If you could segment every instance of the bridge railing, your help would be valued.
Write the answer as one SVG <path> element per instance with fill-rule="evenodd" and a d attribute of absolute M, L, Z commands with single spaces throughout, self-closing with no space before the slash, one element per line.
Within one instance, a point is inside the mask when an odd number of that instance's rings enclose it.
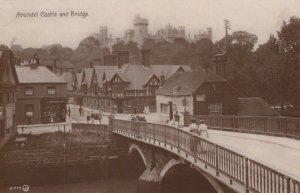
<path fill-rule="evenodd" d="M 289 137 L 293 138 L 300 139 L 300 119 L 295 118 L 279 117 L 255 117 L 237 116 L 215 115 L 194 115 L 189 118 L 195 118 L 199 123 L 199 120 L 205 120 L 206 124 L 212 129 L 225 130 L 241 132 L 254 133 L 258 134 L 271 135 Z"/>
<path fill-rule="evenodd" d="M 300 182 L 257 162 L 237 153 L 201 138 L 194 134 L 171 126 L 151 123 L 127 121 L 114 119 L 112 122 L 114 131 L 119 132 L 130 137 L 150 142 L 168 145 L 174 150 L 176 148 L 178 152 L 183 151 L 186 157 L 190 156 L 194 156 L 195 160 L 200 160 L 211 167 L 215 168 L 217 177 L 221 172 L 231 179 L 245 186 L 247 192 L 258 193 L 300 193 Z"/>

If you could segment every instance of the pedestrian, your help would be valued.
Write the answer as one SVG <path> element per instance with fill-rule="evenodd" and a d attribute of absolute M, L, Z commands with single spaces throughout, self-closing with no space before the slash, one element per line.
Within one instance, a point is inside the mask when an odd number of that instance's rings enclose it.
<path fill-rule="evenodd" d="M 87 117 L 87 123 L 89 123 L 91 117 L 90 116 L 88 112 Z"/>
<path fill-rule="evenodd" d="M 91 120 L 93 124 L 94 122 L 95 116 L 93 110 L 91 113 Z"/>
<path fill-rule="evenodd" d="M 82 114 L 81 110 L 82 112 L 82 110 L 80 105 L 79 110 L 80 117 Z"/>
<path fill-rule="evenodd" d="M 68 115 L 70 118 L 70 104 L 68 107 Z"/>
<path fill-rule="evenodd" d="M 175 127 L 179 127 L 179 123 L 180 117 L 178 113 L 178 111 L 176 111 L 176 113 L 174 115 L 174 123 Z"/>
<path fill-rule="evenodd" d="M 196 124 L 196 120 L 195 119 L 191 119 L 191 124 L 189 126 L 189 131 L 192 133 L 197 133 L 198 131 L 198 126 Z"/>
<path fill-rule="evenodd" d="M 100 110 L 99 111 L 99 124 L 101 124 L 102 114 Z"/>
<path fill-rule="evenodd" d="M 196 136 L 192 135 L 191 134 L 190 141 L 190 149 L 191 153 L 196 154 L 197 150 L 197 146 L 198 140 Z M 189 127 L 189 131 L 192 133 L 197 133 L 198 129 L 198 126 L 196 125 L 196 121 L 195 119 L 191 119 L 191 123 Z"/>
<path fill-rule="evenodd" d="M 206 133 L 206 137 L 209 138 L 208 132 L 208 128 L 207 125 L 206 125 L 204 120 L 200 120 L 199 131 L 199 133 L 200 137 L 202 133 Z"/>

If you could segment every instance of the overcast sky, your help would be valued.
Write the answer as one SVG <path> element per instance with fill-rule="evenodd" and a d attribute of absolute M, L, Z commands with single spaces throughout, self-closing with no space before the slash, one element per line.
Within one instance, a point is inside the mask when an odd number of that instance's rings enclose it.
<path fill-rule="evenodd" d="M 133 19 L 135 14 L 138 14 L 149 19 L 149 31 L 153 32 L 169 23 L 178 26 L 182 25 L 186 27 L 186 34 L 191 34 L 191 38 L 200 29 L 204 30 L 208 27 L 213 27 L 213 41 L 219 40 L 224 34 L 223 19 L 226 18 L 231 21 L 232 31 L 245 30 L 258 36 L 259 43 L 263 43 L 267 40 L 270 33 L 275 33 L 279 30 L 283 20 L 287 20 L 291 16 L 300 16 L 300 0 L 79 0 L 0 0 L 1 4 L 0 11 L 0 44 L 10 45 L 11 41 L 15 38 L 15 43 L 20 44 L 24 47 L 38 47 L 55 43 L 59 43 L 72 48 L 76 48 L 79 42 L 90 34 L 99 31 L 99 25 L 107 25 L 109 32 L 115 37 L 119 37 L 124 36 L 124 31 L 133 27 Z M 86 11 L 90 15 L 86 18 L 74 17 L 63 18 L 59 17 L 44 18 L 39 16 L 38 18 L 20 18 L 16 17 L 17 12 L 39 12 L 43 11 L 48 12 L 53 11 L 58 12 L 66 12 L 73 11 Z"/>

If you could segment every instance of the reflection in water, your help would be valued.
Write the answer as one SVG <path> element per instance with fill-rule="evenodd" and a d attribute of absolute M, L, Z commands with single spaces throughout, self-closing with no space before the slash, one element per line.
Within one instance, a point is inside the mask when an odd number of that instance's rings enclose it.
<path fill-rule="evenodd" d="M 207 181 L 202 174 L 186 165 L 183 164 L 174 166 L 168 171 L 160 184 L 153 184 L 139 181 L 138 178 L 141 175 L 145 168 L 144 163 L 137 152 L 133 152 L 133 153 L 126 162 L 126 169 L 120 170 L 116 168 L 123 168 L 114 166 L 109 170 L 110 174 L 108 178 L 98 180 L 100 179 L 91 179 L 90 181 L 77 183 L 73 182 L 67 184 L 49 185 L 30 185 L 29 193 L 214 193 L 216 192 Z M 20 190 L 13 191 L 7 190 L 0 190 L 1 193 L 5 193 L 20 192 Z"/>

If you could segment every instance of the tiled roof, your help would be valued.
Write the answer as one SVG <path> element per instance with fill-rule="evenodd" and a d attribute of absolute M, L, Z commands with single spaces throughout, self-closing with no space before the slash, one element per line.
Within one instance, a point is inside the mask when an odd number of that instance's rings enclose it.
<path fill-rule="evenodd" d="M 64 72 L 60 75 L 58 76 L 62 78 L 67 82 L 67 90 L 73 90 L 73 82 L 74 84 L 73 76 L 71 72 Z"/>
<path fill-rule="evenodd" d="M 280 115 L 276 110 L 272 109 L 270 105 L 265 102 L 262 98 L 258 97 L 250 97 L 248 98 L 238 98 L 238 113 L 236 113 L 240 116 L 278 116 Z"/>
<path fill-rule="evenodd" d="M 191 70 L 190 66 L 186 65 L 151 65 L 148 67 L 142 66 L 144 65 L 128 64 L 124 64 L 120 69 L 116 66 L 94 66 L 95 72 L 98 80 L 98 84 L 102 80 L 104 75 L 105 75 L 105 81 L 110 81 L 116 73 L 123 81 L 129 82 L 129 83 L 125 89 L 129 90 L 133 90 L 137 89 L 139 90 L 143 90 L 144 88 L 143 86 L 147 83 L 152 76 L 155 75 L 159 78 L 162 74 L 167 78 L 171 75 L 175 73 L 181 67 L 186 71 L 191 71 Z M 100 76 L 100 80 L 99 79 Z"/>
<path fill-rule="evenodd" d="M 95 76 L 96 74 L 99 85 L 100 83 L 102 84 L 103 77 L 105 73 L 106 72 L 108 71 L 113 72 L 115 68 L 115 66 L 94 66 L 95 72 Z"/>
<path fill-rule="evenodd" d="M 85 85 L 86 83 L 89 89 L 91 84 L 92 79 L 93 71 L 95 69 L 91 68 L 83 68 L 83 72 L 84 76 L 83 82 Z"/>
<path fill-rule="evenodd" d="M 77 87 L 80 88 L 81 86 L 83 74 L 84 73 L 80 72 L 75 74 L 76 78 Z"/>
<path fill-rule="evenodd" d="M 18 78 L 20 83 L 66 83 L 66 81 L 59 77 L 51 71 L 46 67 L 44 66 L 37 66 L 34 68 L 29 67 L 31 66 L 16 66 L 16 70 Z"/>
<path fill-rule="evenodd" d="M 161 77 L 159 76 L 164 75 L 166 79 L 167 78 L 178 71 L 178 70 L 181 66 L 185 72 L 190 71 L 191 71 L 191 67 L 188 65 L 150 65 L 150 67 L 156 75 L 157 77 Z"/>
<path fill-rule="evenodd" d="M 225 79 L 209 70 L 203 70 L 202 68 L 202 70 L 190 72 L 179 72 L 174 74 L 167 79 L 163 86 L 158 89 L 156 93 L 156 94 L 161 95 L 166 95 L 170 96 L 174 95 L 174 89 L 177 88 L 176 95 L 181 95 L 181 96 L 194 94 L 193 93 L 205 82 L 227 82 Z"/>

